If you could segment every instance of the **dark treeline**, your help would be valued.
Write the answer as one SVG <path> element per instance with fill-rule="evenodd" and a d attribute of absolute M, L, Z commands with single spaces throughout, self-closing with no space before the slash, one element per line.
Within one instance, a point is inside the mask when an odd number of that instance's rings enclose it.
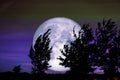
<path fill-rule="evenodd" d="M 71 68 L 69 69 L 71 70 L 66 73 L 75 74 L 86 74 L 93 73 L 94 69 L 92 66 L 100 66 L 103 71 L 104 69 L 104 74 L 107 75 L 112 75 L 118 73 L 119 73 L 120 61 L 120 31 L 116 25 L 117 24 L 110 19 L 108 20 L 103 20 L 102 22 L 98 22 L 98 26 L 97 26 L 95 31 L 93 31 L 89 24 L 84 24 L 78 34 L 76 34 L 74 29 L 75 27 L 73 29 L 73 33 L 75 40 L 70 42 L 70 44 L 68 45 L 64 45 L 64 49 L 60 51 L 65 57 L 66 58 L 62 58 L 61 56 L 57 59 L 61 60 L 60 66 L 61 65 L 67 67 Z M 30 53 L 29 56 L 31 58 L 33 66 L 33 72 L 38 73 L 44 73 L 44 71 L 48 69 L 48 62 L 50 59 L 50 55 L 52 48 L 53 47 L 49 48 L 50 40 L 49 38 L 50 30 L 49 30 L 42 35 L 40 35 L 36 41 L 36 42 L 33 48 L 31 47 Z"/>
<path fill-rule="evenodd" d="M 36 41 L 35 45 L 31 47 L 29 55 L 29 57 L 33 66 L 32 65 L 32 70 L 31 74 L 25 73 L 20 73 L 21 68 L 20 67 L 19 65 L 14 67 L 13 72 L 3 73 L 0 74 L 0 77 L 4 78 L 3 80 L 47 80 L 98 80 L 120 80 L 120 74 L 119 70 L 120 66 L 120 31 L 118 27 L 115 22 L 110 19 L 108 20 L 103 20 L 102 22 L 98 22 L 98 25 L 97 25 L 95 30 L 92 29 L 89 24 L 84 24 L 81 28 L 77 35 L 75 32 L 74 26 L 73 30 L 73 34 L 75 39 L 76 40 L 69 42 L 68 46 L 67 43 L 62 50 L 60 50 L 62 54 L 65 58 L 64 58 L 60 56 L 58 59 L 62 61 L 61 62 L 60 65 L 71 68 L 70 69 L 70 71 L 68 71 L 64 74 L 46 74 L 45 71 L 46 70 L 50 67 L 51 67 L 48 62 L 49 62 L 50 58 L 51 58 L 50 55 L 52 51 L 52 47 L 48 46 L 50 45 L 50 41 L 49 37 L 50 33 L 50 29 L 47 30 L 44 34 L 39 36 Z M 92 67 L 96 66 L 101 67 L 101 68 L 104 72 L 105 73 L 101 75 L 95 74 L 94 73 L 95 68 Z M 5 75 L 8 75 L 8 77 L 5 77 Z"/>
<path fill-rule="evenodd" d="M 114 22 L 110 20 L 107 21 L 103 20 L 103 22 L 98 22 L 98 25 L 94 33 L 89 26 L 90 25 L 83 25 L 82 30 L 80 31 L 78 36 L 74 32 L 75 41 L 70 42 L 70 46 L 68 45 L 64 45 L 64 49 L 60 51 L 62 52 L 62 54 L 66 57 L 65 59 L 61 57 L 59 58 L 62 62 L 60 64 L 66 67 L 70 67 L 71 69 L 70 73 L 74 73 L 72 72 L 83 74 L 89 74 L 87 73 L 92 72 L 95 70 L 90 66 L 99 66 L 104 70 L 104 74 L 107 75 L 112 75 L 118 73 L 119 73 L 120 61 L 120 32 Z"/>
<path fill-rule="evenodd" d="M 84 75 L 96 75 L 94 72 L 95 68 L 92 67 L 96 66 L 101 67 L 101 68 L 104 72 L 104 74 L 102 75 L 109 76 L 116 75 L 120 73 L 119 71 L 120 65 L 120 31 L 118 27 L 115 22 L 110 19 L 108 20 L 103 20 L 102 22 L 98 22 L 98 24 L 95 30 L 92 29 L 89 24 L 84 24 L 78 34 L 76 34 L 74 29 L 75 27 L 73 29 L 73 33 L 75 40 L 70 42 L 69 45 L 64 45 L 64 49 L 62 50 L 60 50 L 62 54 L 65 58 L 64 58 L 60 56 L 58 59 L 62 61 L 61 62 L 60 65 L 71 68 L 70 69 L 70 71 L 66 72 L 67 73 L 63 75 L 72 75 L 81 77 Z M 50 54 L 52 50 L 52 46 L 51 48 L 49 48 L 50 40 L 49 38 L 50 30 L 49 30 L 46 32 L 37 39 L 35 44 L 33 48 L 32 46 L 30 52 L 29 57 L 31 58 L 33 66 L 33 70 L 32 68 L 33 73 L 40 74 L 42 75 L 46 73 L 44 71 L 48 69 L 51 66 L 48 66 L 48 62 L 50 59 Z"/>

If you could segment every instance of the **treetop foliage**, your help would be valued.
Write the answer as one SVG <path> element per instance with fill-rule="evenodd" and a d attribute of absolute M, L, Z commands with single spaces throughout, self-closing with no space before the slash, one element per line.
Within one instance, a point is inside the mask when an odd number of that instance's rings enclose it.
<path fill-rule="evenodd" d="M 33 67 L 32 69 L 34 73 L 44 73 L 44 71 L 50 67 L 48 63 L 48 62 L 50 59 L 50 55 L 52 48 L 52 47 L 49 48 L 50 41 L 49 37 L 50 33 L 50 29 L 49 29 L 42 35 L 41 35 L 38 37 L 34 46 L 34 48 L 31 47 L 29 57 L 30 57 L 32 61 Z"/>

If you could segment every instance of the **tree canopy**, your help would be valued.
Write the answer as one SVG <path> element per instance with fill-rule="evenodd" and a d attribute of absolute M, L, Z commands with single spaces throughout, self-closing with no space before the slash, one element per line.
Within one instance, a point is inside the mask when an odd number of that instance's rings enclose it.
<path fill-rule="evenodd" d="M 64 49 L 62 50 L 61 51 L 61 52 L 65 58 L 60 57 L 59 59 L 63 62 L 60 63 L 60 65 L 66 66 L 64 67 L 69 67 L 71 68 L 71 72 L 74 73 L 74 72 L 86 74 L 93 69 L 91 68 L 90 63 L 91 65 L 90 58 L 89 56 L 91 55 L 89 51 L 90 51 L 90 46 L 89 44 L 90 42 L 93 38 L 92 33 L 92 29 L 88 26 L 90 25 L 83 25 L 82 29 L 79 31 L 78 35 L 78 37 L 73 28 L 73 32 L 75 39 L 75 40 L 70 42 L 70 45 L 64 45 Z"/>
<path fill-rule="evenodd" d="M 52 48 L 53 47 L 49 47 L 50 41 L 49 37 L 50 31 L 50 29 L 48 29 L 44 34 L 39 36 L 37 39 L 35 44 L 33 48 L 32 46 L 30 50 L 29 56 L 32 61 L 33 67 L 32 69 L 33 73 L 38 73 L 43 74 L 45 71 L 46 70 L 50 67 L 48 63 L 48 62 L 50 59 L 50 55 Z"/>
<path fill-rule="evenodd" d="M 96 35 L 96 42 L 97 52 L 95 53 L 97 57 L 97 61 L 96 59 L 97 62 L 96 62 L 98 65 L 103 67 L 105 75 L 106 74 L 115 74 L 118 68 L 117 69 L 118 63 L 118 56 L 120 53 L 120 49 L 119 51 L 120 47 L 118 46 L 120 46 L 118 41 L 116 40 L 120 38 L 120 36 L 118 36 L 119 34 L 118 29 L 115 23 L 115 21 L 114 23 L 111 19 L 107 20 L 109 21 L 103 20 L 103 22 L 99 23 L 101 22 L 98 22 L 98 26 L 95 33 Z"/>
<path fill-rule="evenodd" d="M 75 40 L 70 42 L 70 45 L 64 45 L 64 49 L 62 50 L 61 51 L 62 55 L 66 58 L 64 58 L 60 56 L 59 58 L 61 61 L 60 65 L 62 65 L 66 67 L 70 67 L 71 71 L 69 72 L 74 72 L 78 73 L 78 72 L 82 74 L 88 74 L 88 73 L 93 71 L 92 65 L 93 66 L 100 66 L 104 70 L 104 74 L 114 74 L 118 72 L 118 68 L 120 67 L 120 31 L 114 22 L 110 19 L 108 20 L 103 20 L 103 22 L 98 22 L 98 25 L 95 31 L 95 33 L 89 26 L 89 25 L 84 24 L 82 28 L 79 32 L 78 35 L 78 37 L 73 28 L 73 32 L 75 39 Z"/>

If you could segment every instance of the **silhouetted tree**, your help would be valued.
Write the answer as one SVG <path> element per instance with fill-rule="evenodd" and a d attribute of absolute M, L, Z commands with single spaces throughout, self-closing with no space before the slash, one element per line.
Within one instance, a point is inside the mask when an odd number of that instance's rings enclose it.
<path fill-rule="evenodd" d="M 111 19 L 107 21 L 103 20 L 103 21 L 102 23 L 98 22 L 98 26 L 95 33 L 96 33 L 96 48 L 97 46 L 96 50 L 97 48 L 95 55 L 96 53 L 96 65 L 101 66 L 103 66 L 104 72 L 106 74 L 114 74 L 116 71 L 117 61 L 116 57 L 117 59 L 117 54 L 115 52 L 118 50 L 116 44 L 115 45 L 115 40 L 117 33 L 117 27 L 115 26 L 115 22 L 111 21 Z"/>
<path fill-rule="evenodd" d="M 18 66 L 14 66 L 13 71 L 16 73 L 20 73 L 21 70 L 21 66 L 19 64 Z"/>
<path fill-rule="evenodd" d="M 92 30 L 89 26 L 90 25 L 83 25 L 82 29 L 79 31 L 78 35 L 78 37 L 73 28 L 73 32 L 75 39 L 74 41 L 70 42 L 70 45 L 64 45 L 64 49 L 62 50 L 61 51 L 61 52 L 65 58 L 61 57 L 58 58 L 61 60 L 60 66 L 61 65 L 62 65 L 66 67 L 70 67 L 71 71 L 71 73 L 77 73 L 86 74 L 92 70 L 91 66 L 91 62 L 90 58 L 91 60 L 90 54 L 91 56 L 90 52 L 91 48 L 90 47 L 91 44 L 90 43 L 92 40 L 93 39 Z"/>
<path fill-rule="evenodd" d="M 111 48 L 110 53 L 113 54 L 115 54 L 115 56 L 113 56 L 115 58 L 113 58 L 115 62 L 116 67 L 115 65 L 116 68 L 116 72 L 119 73 L 118 69 L 120 68 L 120 29 L 117 33 L 117 35 L 114 40 L 114 47 Z M 111 58 L 112 56 L 111 54 Z"/>
<path fill-rule="evenodd" d="M 50 29 L 49 29 L 42 35 L 41 35 L 38 37 L 34 46 L 34 48 L 31 47 L 30 51 L 29 56 L 32 61 L 33 67 L 32 69 L 34 73 L 44 74 L 44 71 L 50 67 L 48 63 L 48 62 L 50 59 L 50 55 L 52 48 L 53 47 L 49 48 L 50 41 L 49 37 L 48 37 L 50 33 Z"/>

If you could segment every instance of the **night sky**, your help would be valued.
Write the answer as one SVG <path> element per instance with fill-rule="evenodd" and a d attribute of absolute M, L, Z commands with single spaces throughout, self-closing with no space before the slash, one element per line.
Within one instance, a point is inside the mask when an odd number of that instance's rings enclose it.
<path fill-rule="evenodd" d="M 118 0 L 98 0 L 100 1 L 92 0 L 68 0 L 42 0 L 4 0 L 0 0 L 0 72 L 11 71 L 12 71 L 12 68 L 16 65 L 21 65 L 22 71 L 25 72 L 30 72 L 31 70 L 31 65 L 30 60 L 28 56 L 30 48 L 30 47 L 32 44 L 32 40 L 35 32 L 39 25 L 46 20 L 53 17 L 67 17 L 72 19 L 76 21 L 81 25 L 84 23 L 91 23 L 93 26 L 94 28 L 97 23 L 97 21 L 100 21 L 104 19 L 108 19 L 111 18 L 119 24 L 120 24 L 120 1 Z"/>

